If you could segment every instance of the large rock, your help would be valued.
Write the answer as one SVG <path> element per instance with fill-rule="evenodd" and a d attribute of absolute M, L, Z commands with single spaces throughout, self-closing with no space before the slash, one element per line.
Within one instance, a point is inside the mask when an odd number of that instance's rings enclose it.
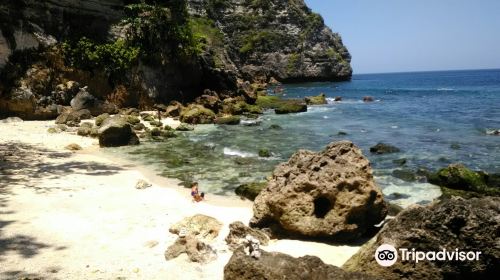
<path fill-rule="evenodd" d="M 374 225 L 385 219 L 387 211 L 383 198 L 381 190 L 375 185 L 370 164 L 359 148 L 349 141 L 342 141 L 329 144 L 324 151 L 318 153 L 302 150 L 295 153 L 288 161 L 277 166 L 267 186 L 257 197 L 254 204 L 254 215 L 251 221 L 251 225 L 259 227 L 277 226 L 290 234 L 296 234 L 301 236 L 325 238 L 336 241 L 342 241 L 355 240 L 372 230 Z"/>
<path fill-rule="evenodd" d="M 317 96 L 309 96 L 304 99 L 307 105 L 322 105 L 327 104 L 326 95 L 323 93 L 322 93 Z"/>
<path fill-rule="evenodd" d="M 169 230 L 171 233 L 179 235 L 182 231 L 183 232 L 188 235 L 192 235 L 198 238 L 208 240 L 212 240 L 217 237 L 222 227 L 222 223 L 216 219 L 212 217 L 200 214 L 196 214 L 196 215 L 186 218 L 171 226 Z"/>
<path fill-rule="evenodd" d="M 127 121 L 127 120 L 119 116 L 115 116 L 104 120 L 98 131 L 99 143 L 100 147 L 113 147 L 129 145 L 135 145 L 139 144 L 139 139 L 136 134 L 132 130 L 131 125 Z"/>
<path fill-rule="evenodd" d="M 267 186 L 267 182 L 254 182 L 252 183 L 246 183 L 239 186 L 235 189 L 235 192 L 238 196 L 247 198 L 248 199 L 254 201 L 255 199 L 262 190 Z"/>
<path fill-rule="evenodd" d="M 64 112 L 57 117 L 55 121 L 56 124 L 64 124 L 68 125 L 73 126 L 77 125 L 82 120 L 89 119 L 92 117 L 90 111 L 86 109 L 81 109 L 83 110 Z"/>
<path fill-rule="evenodd" d="M 387 223 L 375 238 L 361 248 L 342 268 L 351 271 L 365 272 L 384 279 L 494 279 L 500 272 L 500 208 L 500 198 L 486 197 L 466 200 L 460 199 L 450 199 L 425 207 L 416 206 L 405 210 Z M 395 264 L 389 267 L 380 266 L 374 258 L 375 251 L 381 244 L 388 244 L 393 246 L 397 249 L 404 248 L 425 252 L 434 251 L 438 252 L 445 249 L 449 252 L 455 252 L 455 250 L 481 252 L 478 261 L 448 261 L 444 260 L 426 261 L 401 261 L 401 250 L 398 250 L 398 258 Z"/>
<path fill-rule="evenodd" d="M 307 112 L 307 106 L 306 104 L 295 102 L 297 103 L 285 103 L 276 108 L 275 111 L 276 114 L 287 114 L 294 113 Z"/>
<path fill-rule="evenodd" d="M 211 110 L 204 107 L 200 105 L 194 104 L 190 104 L 187 108 L 183 109 L 180 116 L 180 120 L 185 123 L 194 124 L 206 124 L 213 123 L 216 116 L 214 112 Z"/>
<path fill-rule="evenodd" d="M 238 221 L 239 222 L 234 222 L 229 225 L 230 232 L 229 233 L 225 240 L 231 250 L 234 250 L 245 244 L 243 243 L 247 242 L 247 236 L 249 235 L 259 241 L 261 245 L 267 246 L 270 240 L 269 236 L 262 231 L 257 229 L 254 229 L 244 225 L 243 223 Z"/>
<path fill-rule="evenodd" d="M 370 152 L 376 154 L 384 154 L 395 153 L 400 152 L 400 149 L 394 146 L 387 144 L 382 143 L 378 143 L 370 148 Z"/>
<path fill-rule="evenodd" d="M 490 178 L 496 178 L 488 174 L 473 171 L 461 164 L 452 164 L 447 167 L 441 169 L 435 173 L 429 175 L 428 178 L 429 183 L 441 186 L 444 194 L 447 195 L 456 195 L 466 197 L 488 195 L 500 195 L 500 187 L 496 186 L 492 183 L 488 185 L 491 180 Z"/>
<path fill-rule="evenodd" d="M 245 254 L 244 250 L 240 249 L 234 252 L 231 258 L 224 268 L 224 280 L 268 280 L 275 279 L 298 280 L 310 279 L 313 280 L 338 280 L 347 279 L 351 280 L 372 279 L 377 279 L 362 273 L 352 272 L 347 272 L 337 267 L 323 263 L 318 257 L 312 256 L 307 256 L 296 258 L 282 253 L 262 251 L 260 259 L 255 259 Z"/>
<path fill-rule="evenodd" d="M 118 111 L 115 105 L 99 100 L 92 95 L 88 92 L 86 87 L 85 87 L 80 89 L 80 90 L 76 95 L 70 102 L 71 106 L 74 111 L 77 111 L 85 109 L 89 110 L 93 116 L 97 116 L 106 113 L 114 114 Z"/>

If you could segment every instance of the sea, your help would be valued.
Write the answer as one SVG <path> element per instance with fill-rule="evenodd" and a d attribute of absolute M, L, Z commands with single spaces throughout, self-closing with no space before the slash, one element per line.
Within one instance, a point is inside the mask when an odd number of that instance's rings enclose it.
<path fill-rule="evenodd" d="M 106 152 L 146 166 L 161 176 L 180 179 L 184 183 L 198 181 L 203 192 L 235 197 L 234 189 L 244 183 L 265 181 L 278 163 L 287 161 L 290 156 L 299 149 L 319 151 L 331 142 L 349 140 L 360 147 L 373 166 L 376 184 L 381 188 L 387 200 L 404 207 L 416 203 L 425 205 L 441 195 L 439 187 L 430 184 L 417 175 L 415 180 L 403 180 L 394 175 L 399 171 L 421 174 L 423 170 L 437 170 L 453 163 L 461 163 L 472 169 L 500 174 L 500 137 L 491 133 L 500 128 L 500 70 L 471 70 L 467 71 L 451 71 L 354 75 L 351 81 L 334 83 L 328 82 L 285 85 L 284 90 L 280 95 L 284 98 L 302 98 L 323 93 L 327 95 L 328 104 L 309 107 L 306 113 L 276 115 L 271 109 L 256 119 L 246 119 L 238 126 L 198 125 L 193 132 L 181 132 L 178 137 L 162 142 L 143 143 L 139 146 L 106 149 Z M 397 147 L 402 151 L 398 153 L 379 155 L 370 153 L 370 148 L 378 143 L 386 143 Z M 259 149 L 268 149 L 272 156 L 264 159 L 258 155 Z M 362 102 L 363 96 L 373 96 L 374 102 Z M 342 97 L 342 102 L 333 101 L 336 96 Z M 268 94 L 274 94 L 271 87 Z"/>

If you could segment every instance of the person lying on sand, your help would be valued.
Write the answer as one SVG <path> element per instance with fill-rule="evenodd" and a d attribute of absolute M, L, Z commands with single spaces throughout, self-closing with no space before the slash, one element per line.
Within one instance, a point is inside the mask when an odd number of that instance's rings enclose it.
<path fill-rule="evenodd" d="M 198 182 L 193 182 L 191 185 L 191 195 L 193 198 L 193 202 L 199 202 L 203 200 L 204 200 L 205 196 L 204 192 L 201 192 L 200 194 L 198 187 Z"/>

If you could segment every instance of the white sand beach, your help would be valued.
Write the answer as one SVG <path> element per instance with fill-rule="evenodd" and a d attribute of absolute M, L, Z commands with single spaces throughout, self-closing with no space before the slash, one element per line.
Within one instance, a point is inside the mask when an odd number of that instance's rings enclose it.
<path fill-rule="evenodd" d="M 252 203 L 238 198 L 219 197 L 208 194 L 208 202 L 192 203 L 188 190 L 177 186 L 178 181 L 156 176 L 145 167 L 103 156 L 96 139 L 82 137 L 66 132 L 52 134 L 47 132 L 48 128 L 54 125 L 53 121 L 26 121 L 0 124 L 0 279 L 19 279 L 24 277 L 48 279 L 222 279 L 224 266 L 232 255 L 224 242 L 229 224 L 235 221 L 248 222 L 252 215 Z M 185 255 L 170 261 L 165 260 L 164 251 L 178 237 L 167 230 L 171 225 L 193 214 L 204 214 L 215 218 L 224 224 L 222 231 L 212 245 L 217 251 L 218 259 L 207 264 L 190 263 Z M 289 240 L 273 240 L 265 250 L 283 252 L 293 256 L 314 255 L 319 257 L 326 263 L 340 266 L 360 248 L 355 246 L 334 246 L 320 243 Z M 136 189 L 135 185 L 139 178 L 151 182 L 153 186 L 143 190 Z M 71 142 L 80 145 L 84 150 L 74 152 L 64 149 Z"/>

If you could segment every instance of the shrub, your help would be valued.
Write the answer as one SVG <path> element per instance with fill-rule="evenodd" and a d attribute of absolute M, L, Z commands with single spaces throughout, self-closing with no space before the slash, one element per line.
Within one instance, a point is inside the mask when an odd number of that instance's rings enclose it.
<path fill-rule="evenodd" d="M 131 46 L 124 40 L 120 39 L 114 42 L 110 43 L 99 44 L 85 37 L 83 37 L 76 42 L 65 42 L 62 46 L 67 63 L 70 65 L 84 70 L 93 71 L 97 69 L 104 69 L 108 75 L 121 75 L 128 69 L 137 62 L 140 50 L 140 48 Z"/>

